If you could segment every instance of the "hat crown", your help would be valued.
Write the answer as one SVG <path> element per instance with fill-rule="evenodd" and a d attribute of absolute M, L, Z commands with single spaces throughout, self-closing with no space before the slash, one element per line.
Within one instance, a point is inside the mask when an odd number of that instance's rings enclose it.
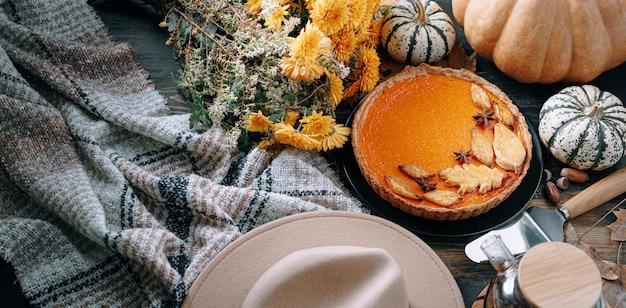
<path fill-rule="evenodd" d="M 258 279 L 249 292 L 243 304 L 245 308 L 260 307 L 287 307 L 295 305 L 299 307 L 408 307 L 409 303 L 405 282 L 400 268 L 392 256 L 382 248 L 371 248 L 355 246 L 322 246 L 313 248 L 304 249 L 293 252 L 278 261 L 273 265 Z"/>

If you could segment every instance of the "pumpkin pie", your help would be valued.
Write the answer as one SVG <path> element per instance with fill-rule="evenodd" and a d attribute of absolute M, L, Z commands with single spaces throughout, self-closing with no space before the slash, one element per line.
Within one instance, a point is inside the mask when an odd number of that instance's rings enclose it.
<path fill-rule="evenodd" d="M 437 67 L 424 64 L 416 67 L 410 66 L 378 85 L 360 104 L 354 115 L 352 125 L 352 145 L 359 168 L 368 183 L 381 197 L 400 210 L 423 218 L 439 220 L 462 220 L 482 214 L 497 206 L 519 186 L 526 174 L 532 157 L 532 138 L 524 117 L 503 91 L 470 71 Z"/>

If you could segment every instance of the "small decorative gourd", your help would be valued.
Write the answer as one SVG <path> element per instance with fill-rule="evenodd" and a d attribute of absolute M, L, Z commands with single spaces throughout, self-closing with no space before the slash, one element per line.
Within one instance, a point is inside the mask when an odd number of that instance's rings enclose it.
<path fill-rule="evenodd" d="M 500 71 L 518 81 L 528 83 L 551 83 L 562 81 L 582 84 L 591 81 L 603 72 L 611 69 L 626 61 L 626 0 L 496 0 L 452 0 L 453 15 L 458 23 L 463 29 L 468 42 L 477 54 L 493 62 Z"/>
<path fill-rule="evenodd" d="M 456 33 L 451 19 L 434 0 L 397 0 L 395 4 L 390 7 L 384 19 L 381 31 L 381 44 L 392 58 L 399 62 L 411 65 L 417 65 L 423 63 L 434 63 L 446 56 L 454 45 L 456 40 Z"/>
<path fill-rule="evenodd" d="M 538 131 L 541 142 L 548 148 L 553 156 L 563 163 L 580 170 L 603 170 L 616 164 L 623 157 L 626 145 L 624 138 L 626 134 L 626 110 L 619 98 L 609 92 L 603 91 L 592 85 L 583 85 L 567 87 L 551 97 L 545 102 L 540 111 Z"/>

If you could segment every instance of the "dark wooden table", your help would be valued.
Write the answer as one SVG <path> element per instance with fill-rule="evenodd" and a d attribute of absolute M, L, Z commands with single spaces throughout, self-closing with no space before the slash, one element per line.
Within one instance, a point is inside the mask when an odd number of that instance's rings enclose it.
<path fill-rule="evenodd" d="M 126 3 L 125 7 L 109 8 L 101 7 L 99 13 L 105 23 L 110 27 L 112 34 L 122 41 L 128 41 L 136 48 L 139 59 L 150 73 L 158 88 L 168 97 L 176 95 L 176 90 L 171 80 L 171 74 L 175 74 L 179 68 L 178 64 L 172 57 L 171 50 L 163 43 L 168 34 L 157 26 L 160 16 L 147 13 L 150 9 L 143 5 Z M 476 297 L 489 282 L 495 272 L 489 264 L 475 264 L 465 256 L 464 246 L 472 238 L 451 238 L 429 237 L 417 234 L 434 249 L 449 268 L 461 290 L 466 306 L 471 306 Z M 494 65 L 478 57 L 477 74 L 500 87 L 525 112 L 530 125 L 536 128 L 538 124 L 538 114 L 543 102 L 567 85 L 561 84 L 542 85 L 532 84 L 522 84 L 507 77 L 498 71 Z M 610 241 L 610 229 L 605 227 L 616 219 L 610 214 L 586 234 L 582 240 L 593 245 L 601 257 L 607 260 L 615 261 L 617 256 L 618 243 Z M 591 83 L 616 95 L 626 103 L 626 64 L 604 74 Z M 579 235 L 585 232 L 618 202 L 625 194 L 598 208 L 573 220 L 571 223 Z M 584 184 L 575 184 L 563 193 L 562 199 L 566 200 L 584 188 L 622 166 L 626 165 L 626 159 L 622 159 L 618 166 L 602 172 L 591 173 L 591 180 Z M 531 204 L 546 207 L 553 207 L 543 196 L 543 185 L 540 186 Z M 547 155 L 544 159 L 546 167 L 557 173 L 564 166 Z M 462 30 L 457 26 L 457 40 L 469 49 Z M 440 5 L 451 15 L 451 0 L 439 0 Z M 330 153 L 328 158 L 340 166 L 340 155 Z M 175 110 L 180 110 L 177 102 L 172 101 Z M 345 109 L 338 113 L 345 116 Z"/>
<path fill-rule="evenodd" d="M 158 89 L 168 98 L 174 112 L 185 112 L 185 106 L 172 97 L 179 94 L 171 77 L 177 73 L 181 66 L 174 58 L 171 48 L 163 44 L 168 36 L 167 30 L 157 27 L 162 17 L 150 7 L 139 1 L 105 1 L 95 6 L 99 15 L 115 37 L 120 41 L 129 41 L 136 50 L 139 59 Z M 489 282 L 495 272 L 489 264 L 475 264 L 464 255 L 464 245 L 472 239 L 465 237 L 444 238 L 440 237 L 432 237 L 417 234 L 433 248 L 450 270 L 461 290 L 466 306 L 470 307 L 480 292 Z M 560 83 L 548 85 L 528 84 L 521 84 L 507 77 L 498 71 L 494 65 L 478 57 L 477 74 L 497 85 L 526 113 L 529 124 L 535 128 L 538 124 L 538 113 L 543 103 L 547 98 L 566 86 Z M 572 225 L 578 234 L 586 232 L 582 240 L 594 246 L 600 258 L 616 262 L 619 242 L 610 241 L 610 229 L 606 227 L 616 219 L 613 215 L 604 216 L 620 200 L 625 198 L 625 193 L 609 202 L 571 221 Z M 618 96 L 626 104 L 626 63 L 619 67 L 602 75 L 591 83 Z M 598 180 L 621 167 L 626 165 L 626 159 L 622 159 L 616 167 L 600 172 L 590 173 L 591 179 L 583 184 L 572 184 L 568 190 L 563 192 L 562 199 L 566 200 Z M 541 183 L 530 204 L 549 208 L 553 206 L 543 197 L 543 185 Z M 564 166 L 548 155 L 544 155 L 545 167 L 556 173 Z M 462 29 L 457 26 L 457 41 L 463 44 L 466 49 L 470 49 L 465 40 Z M 451 15 L 451 0 L 439 0 L 440 5 Z M 331 153 L 327 158 L 340 167 L 340 155 Z M 0 273 L 5 277 L 11 276 L 5 263 Z M 344 115 L 350 112 L 345 109 L 339 113 Z"/>

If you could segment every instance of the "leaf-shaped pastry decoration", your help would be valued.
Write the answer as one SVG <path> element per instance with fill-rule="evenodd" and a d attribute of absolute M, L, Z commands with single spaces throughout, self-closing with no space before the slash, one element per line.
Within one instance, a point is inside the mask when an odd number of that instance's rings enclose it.
<path fill-rule="evenodd" d="M 471 85 L 470 91 L 471 97 L 473 101 L 478 108 L 482 110 L 487 110 L 491 109 L 491 100 L 490 100 L 488 95 L 485 90 L 481 87 L 473 83 Z"/>
<path fill-rule="evenodd" d="M 393 176 L 385 176 L 385 179 L 391 191 L 396 194 L 405 197 L 412 199 L 419 200 L 423 199 L 416 193 L 407 185 L 398 178 Z"/>
<path fill-rule="evenodd" d="M 451 168 L 447 168 L 439 172 L 440 177 L 445 180 L 445 183 L 450 186 L 459 186 L 458 193 L 462 194 L 475 191 L 477 189 L 483 194 L 493 189 L 501 186 L 503 181 L 508 175 L 507 173 L 495 168 L 490 168 L 484 165 L 465 164 L 461 166 L 457 165 Z"/>
<path fill-rule="evenodd" d="M 493 165 L 494 155 L 492 143 L 486 136 L 476 129 L 472 129 L 471 151 L 475 158 L 482 163 L 490 167 Z"/>
<path fill-rule="evenodd" d="M 513 115 L 511 111 L 510 110 L 494 101 L 494 107 L 496 119 L 501 123 L 507 126 L 512 129 L 514 128 L 515 124 L 515 120 Z"/>
<path fill-rule="evenodd" d="M 423 179 L 428 177 L 432 175 L 432 173 L 430 173 L 426 170 L 420 166 L 416 164 L 407 164 L 403 165 L 399 165 L 398 167 L 402 172 L 410 177 L 415 180 Z"/>
<path fill-rule="evenodd" d="M 431 190 L 433 191 L 426 192 L 423 196 L 423 198 L 431 202 L 441 206 L 448 207 L 452 206 L 455 203 L 462 199 L 461 195 L 455 192 L 447 190 Z"/>
<path fill-rule="evenodd" d="M 494 135 L 493 148 L 495 156 L 495 161 L 497 165 L 507 170 L 512 170 L 519 174 L 521 165 L 523 164 L 526 156 L 526 150 L 521 140 L 518 135 L 505 125 L 501 123 L 496 123 L 494 127 Z"/>

